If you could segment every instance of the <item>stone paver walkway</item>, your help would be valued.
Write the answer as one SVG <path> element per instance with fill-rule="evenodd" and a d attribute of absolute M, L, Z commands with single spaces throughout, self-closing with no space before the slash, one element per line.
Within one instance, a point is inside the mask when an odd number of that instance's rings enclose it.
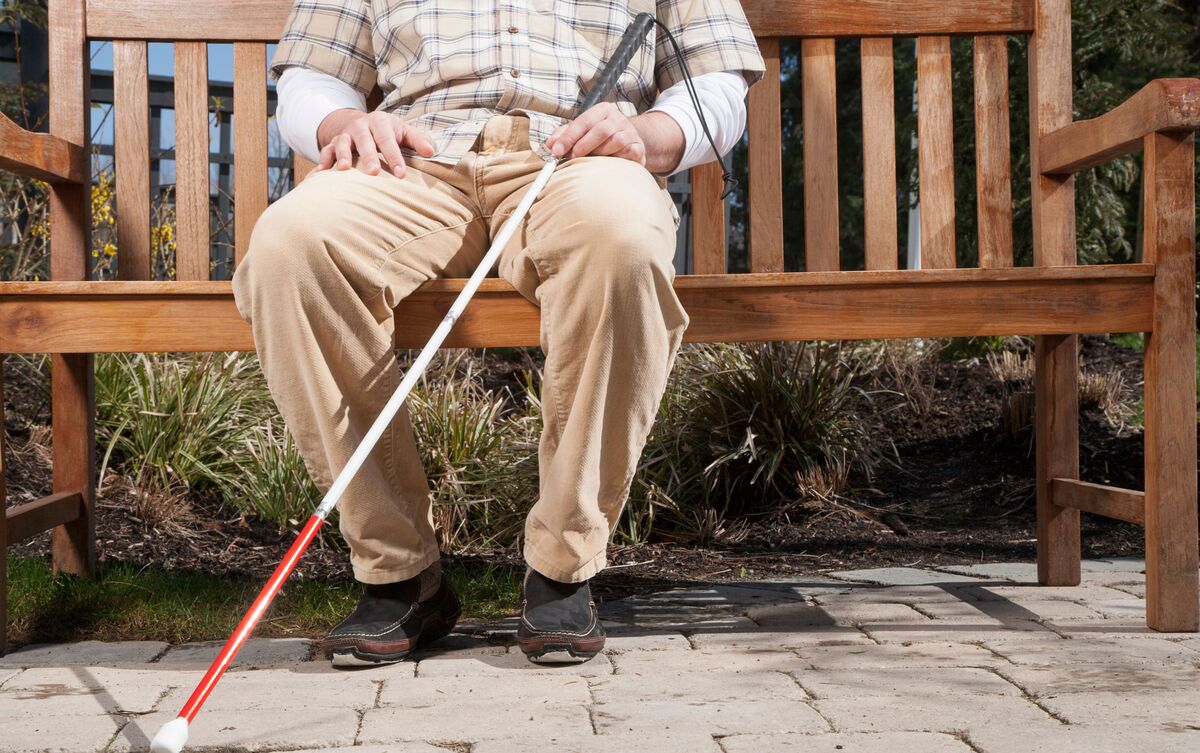
<path fill-rule="evenodd" d="M 514 753 L 775 753 L 1171 753 L 1200 750 L 1200 636 L 1155 633 L 1144 628 L 1144 575 L 1137 559 L 1085 562 L 1084 584 L 1075 588 L 1037 588 L 1033 565 L 1007 564 L 938 569 L 893 568 L 664 592 L 603 605 L 611 636 L 605 654 L 582 666 L 550 669 L 529 664 L 512 644 L 512 622 L 468 626 L 415 662 L 354 672 L 337 672 L 312 657 L 309 641 L 252 641 L 192 726 L 189 750 L 314 751 L 329 753 Z M 215 644 L 134 643 L 29 647 L 0 658 L 0 751 L 144 751 L 159 725 L 173 717 L 218 648 Z"/>

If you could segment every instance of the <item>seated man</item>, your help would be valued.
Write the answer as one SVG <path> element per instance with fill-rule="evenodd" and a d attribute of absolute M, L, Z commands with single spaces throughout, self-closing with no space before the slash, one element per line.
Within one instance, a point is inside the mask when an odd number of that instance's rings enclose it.
<path fill-rule="evenodd" d="M 672 288 L 677 217 L 664 177 L 716 157 L 684 87 L 684 71 L 663 35 L 653 32 L 607 101 L 572 120 L 581 89 L 589 89 L 637 12 L 650 11 L 678 38 L 717 149 L 728 151 L 744 131 L 746 87 L 762 76 L 763 63 L 741 8 L 735 0 L 673 0 L 521 2 L 306 0 L 295 5 L 270 67 L 278 82 L 280 132 L 292 148 L 319 164 L 317 170 L 263 214 L 232 283 L 239 312 L 250 323 L 269 388 L 318 488 L 325 492 L 398 385 L 392 309 L 427 279 L 469 275 L 550 154 L 564 159 L 499 261 L 499 273 L 541 310 L 544 427 L 539 446 L 540 491 L 528 514 L 523 545 L 526 568 L 518 641 L 534 661 L 583 661 L 601 651 L 605 639 L 587 581 L 605 566 L 606 544 L 621 512 L 688 319 Z M 363 594 L 354 611 L 325 637 L 323 649 L 337 667 L 396 661 L 453 629 L 461 607 L 441 573 L 428 487 L 407 412 L 402 409 L 349 487 L 341 504 L 340 523 Z M 385 97 L 375 112 L 366 112 L 365 96 L 378 84 Z"/>

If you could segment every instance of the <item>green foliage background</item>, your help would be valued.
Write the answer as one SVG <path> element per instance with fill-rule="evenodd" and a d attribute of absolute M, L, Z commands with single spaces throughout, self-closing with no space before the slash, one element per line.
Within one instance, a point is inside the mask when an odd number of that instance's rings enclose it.
<path fill-rule="evenodd" d="M 1073 4 L 1074 107 L 1076 120 L 1095 117 L 1109 111 L 1154 78 L 1200 77 L 1200 0 L 1076 0 Z M 1138 254 L 1141 156 L 1131 156 L 1082 173 L 1076 181 L 1079 263 L 1134 261 Z M 864 237 L 860 69 L 858 39 L 837 41 L 839 205 L 843 269 L 862 269 Z M 977 266 L 975 191 L 972 40 L 965 36 L 952 42 L 958 262 L 961 266 Z M 799 41 L 783 44 L 781 64 L 782 72 L 784 219 L 787 270 L 804 269 L 803 131 Z M 1027 37 L 1011 37 L 1009 43 L 1009 74 L 1014 215 L 1014 254 L 1017 265 L 1032 264 L 1030 181 Z M 913 144 L 917 123 L 913 98 L 916 70 L 915 39 L 897 39 L 895 46 L 898 192 L 901 266 L 904 262 L 909 203 L 916 191 L 916 154 Z M 741 190 L 731 210 L 730 266 L 735 272 L 748 269 L 745 192 Z M 745 145 L 733 155 L 743 188 L 747 184 Z"/>

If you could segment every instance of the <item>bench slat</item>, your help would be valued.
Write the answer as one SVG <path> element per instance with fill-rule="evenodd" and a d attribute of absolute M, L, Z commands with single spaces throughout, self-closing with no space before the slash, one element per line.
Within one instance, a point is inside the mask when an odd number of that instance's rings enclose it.
<path fill-rule="evenodd" d="M 956 265 L 955 210 L 951 66 L 950 38 L 945 36 L 918 37 L 918 139 L 921 257 L 921 268 L 951 268 Z"/>
<path fill-rule="evenodd" d="M 862 38 L 861 44 L 862 94 L 864 162 L 865 264 L 868 270 L 896 269 L 898 265 L 898 217 L 897 210 L 894 87 L 894 60 L 893 41 L 889 38 Z"/>
<path fill-rule="evenodd" d="M 117 221 L 118 275 L 122 280 L 145 280 L 151 278 L 150 229 L 149 141 L 149 103 L 147 49 L 146 42 L 119 40 L 113 43 L 114 129 L 114 145 Z"/>
<path fill-rule="evenodd" d="M 727 270 L 725 247 L 725 220 L 724 205 L 720 198 L 723 187 L 723 180 L 719 167 L 714 163 L 708 163 L 691 169 L 692 193 L 692 223 L 693 271 L 697 274 L 724 274 Z"/>
<path fill-rule="evenodd" d="M 689 342 L 917 337 L 1084 332 L 1144 331 L 1152 319 L 1154 272 L 1150 265 L 1106 265 L 1092 267 L 820 272 L 676 277 L 675 288 L 692 321 L 684 337 Z M 228 281 L 203 283 L 0 283 L 0 330 L 10 334 L 4 346 L 16 352 L 251 350 L 251 330 L 235 311 Z M 535 346 L 539 335 L 539 310 L 502 280 L 487 280 L 452 332 L 446 347 Z M 398 346 L 421 347 L 441 320 L 464 280 L 444 280 L 427 283 L 396 307 Z"/>
<path fill-rule="evenodd" d="M 252 228 L 268 205 L 267 135 L 267 101 L 265 45 L 245 42 L 234 43 L 234 146 L 237 157 L 234 171 L 235 191 L 234 219 L 235 223 L 235 264 L 240 264 L 248 248 Z"/>
<path fill-rule="evenodd" d="M 1007 36 L 999 35 L 976 36 L 974 43 L 974 67 L 976 154 L 976 175 L 979 264 L 983 268 L 1005 267 L 1013 265 L 1008 72 Z"/>
<path fill-rule="evenodd" d="M 297 152 L 293 152 L 292 158 L 293 160 L 293 187 L 297 185 L 310 173 L 315 169 L 316 164 L 305 158 Z"/>
<path fill-rule="evenodd" d="M 209 278 L 210 257 L 209 192 L 209 130 L 207 56 L 207 45 L 202 42 L 180 42 L 175 45 L 176 183 L 175 195 L 176 217 L 176 280 L 205 280 Z"/>
<path fill-rule="evenodd" d="M 778 39 L 760 39 L 759 44 L 766 66 L 766 77 L 751 89 L 749 95 L 748 152 L 750 215 L 750 267 L 753 272 L 784 272 L 784 258 L 781 155 L 780 46 Z"/>
<path fill-rule="evenodd" d="M 935 34 L 1021 33 L 1033 31 L 1033 0 L 855 0 L 797 0 L 789 3 L 776 0 L 743 0 L 742 5 L 756 35 L 777 37 L 796 36 L 833 37 L 880 36 Z M 280 36 L 292 4 L 291 0 L 206 0 L 202 2 L 179 0 L 88 0 L 87 30 L 91 37 L 99 39 L 146 39 L 274 42 Z"/>
<path fill-rule="evenodd" d="M 802 55 L 804 190 L 805 244 L 805 271 L 832 271 L 840 268 L 839 252 L 837 143 L 836 71 L 834 39 L 806 39 L 802 41 Z"/>

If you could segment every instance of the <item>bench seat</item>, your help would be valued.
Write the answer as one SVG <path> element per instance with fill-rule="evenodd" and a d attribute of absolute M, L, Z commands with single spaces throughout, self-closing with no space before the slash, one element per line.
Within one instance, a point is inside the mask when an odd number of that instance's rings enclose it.
<path fill-rule="evenodd" d="M 1147 331 L 1151 326 L 1155 266 L 1148 264 L 929 270 L 765 273 L 678 276 L 674 285 L 692 320 L 684 338 L 693 342 L 1061 334 Z M 0 283 L 0 325 L 6 353 L 56 353 L 254 350 L 250 327 L 238 316 L 228 281 L 52 281 Z M 449 336 L 450 347 L 537 346 L 540 312 L 502 279 L 487 279 Z M 421 347 L 440 321 L 466 280 L 446 279 L 427 282 L 396 309 L 398 347 Z"/>

